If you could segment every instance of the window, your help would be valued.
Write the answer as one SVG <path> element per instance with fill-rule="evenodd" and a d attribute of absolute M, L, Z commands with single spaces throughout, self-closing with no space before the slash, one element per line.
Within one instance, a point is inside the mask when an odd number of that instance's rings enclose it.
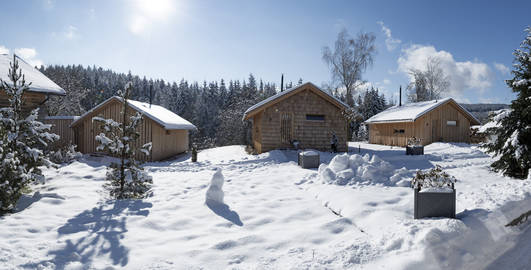
<path fill-rule="evenodd" d="M 325 116 L 324 115 L 308 114 L 306 116 L 306 120 L 315 121 L 323 121 L 325 120 Z"/>
<path fill-rule="evenodd" d="M 457 121 L 447 121 L 447 126 L 457 126 Z"/>
<path fill-rule="evenodd" d="M 402 134 L 406 132 L 405 131 L 404 129 L 394 129 L 394 133 L 398 133 Z"/>
<path fill-rule="evenodd" d="M 291 143 L 292 137 L 292 114 L 290 113 L 282 113 L 280 114 L 281 120 L 280 132 L 281 138 L 281 142 L 286 143 Z"/>

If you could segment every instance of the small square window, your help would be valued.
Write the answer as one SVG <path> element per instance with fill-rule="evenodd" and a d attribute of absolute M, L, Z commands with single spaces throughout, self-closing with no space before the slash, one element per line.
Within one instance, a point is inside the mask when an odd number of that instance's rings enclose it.
<path fill-rule="evenodd" d="M 447 121 L 447 126 L 457 126 L 457 121 Z"/>
<path fill-rule="evenodd" d="M 306 116 L 306 120 L 317 121 L 323 121 L 325 120 L 325 116 L 323 115 L 307 114 Z"/>

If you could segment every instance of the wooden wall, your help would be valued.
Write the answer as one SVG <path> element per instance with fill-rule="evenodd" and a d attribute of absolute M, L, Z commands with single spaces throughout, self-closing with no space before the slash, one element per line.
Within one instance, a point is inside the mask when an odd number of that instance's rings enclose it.
<path fill-rule="evenodd" d="M 64 147 L 75 143 L 74 134 L 74 130 L 70 128 L 70 124 L 73 122 L 74 118 L 44 118 L 43 123 L 52 125 L 51 128 L 51 132 L 56 134 L 60 136 L 60 139 L 49 146 L 53 149 L 63 148 Z"/>
<path fill-rule="evenodd" d="M 281 120 L 282 114 L 290 114 L 291 120 L 291 138 L 300 142 L 300 148 L 307 149 L 314 149 L 326 151 L 330 150 L 330 143 L 333 131 L 338 139 L 338 151 L 347 151 L 347 123 L 338 107 L 312 91 L 308 89 L 305 89 L 265 109 L 253 117 L 253 140 L 255 149 L 260 153 L 280 148 L 292 148 L 293 146 L 287 142 L 283 142 L 281 135 Z M 306 119 L 306 114 L 319 115 L 325 115 L 324 121 Z"/>
<path fill-rule="evenodd" d="M 407 139 L 413 137 L 420 138 L 423 145 L 429 144 L 433 142 L 470 142 L 470 121 L 458 107 L 451 102 L 449 102 L 438 107 L 419 118 L 414 122 L 392 123 L 378 123 L 369 125 L 369 143 L 397 146 L 405 146 L 407 143 Z M 447 125 L 447 121 L 456 121 L 458 125 L 454 126 Z M 404 133 L 396 133 L 395 130 L 404 129 Z"/>
<path fill-rule="evenodd" d="M 188 131 L 184 130 L 173 130 L 167 131 L 159 124 L 149 118 L 144 116 L 141 124 L 137 127 L 137 131 L 140 133 L 140 137 L 137 141 L 135 147 L 140 147 L 146 143 L 152 142 L 153 146 L 151 155 L 147 158 L 143 153 L 135 158 L 145 161 L 156 161 L 171 157 L 188 150 Z M 105 118 L 110 118 L 120 122 L 120 114 L 123 104 L 116 100 L 112 100 L 82 119 L 82 123 L 77 124 L 74 128 L 75 139 L 79 151 L 83 153 L 92 153 L 101 152 L 96 150 L 98 143 L 94 137 L 102 132 L 102 131 L 99 123 L 92 123 L 92 117 L 99 116 Z M 131 106 L 128 110 L 128 118 L 137 112 Z"/>
<path fill-rule="evenodd" d="M 161 160 L 166 159 L 187 151 L 189 143 L 188 130 L 166 130 L 158 125 L 153 125 L 153 145 L 152 150 L 153 160 Z"/>
<path fill-rule="evenodd" d="M 23 103 L 22 108 L 24 113 L 29 114 L 30 111 L 38 107 L 42 107 L 39 111 L 39 118 L 46 116 L 46 112 L 41 104 L 43 104 L 46 99 L 46 94 L 37 92 L 25 92 L 23 95 Z M 2 89 L 0 92 L 0 107 L 9 107 L 9 101 L 7 95 Z"/>

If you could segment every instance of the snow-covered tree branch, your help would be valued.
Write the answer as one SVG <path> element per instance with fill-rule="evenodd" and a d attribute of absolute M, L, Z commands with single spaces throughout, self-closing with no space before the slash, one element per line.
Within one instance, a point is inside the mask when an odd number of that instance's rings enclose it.
<path fill-rule="evenodd" d="M 143 169 L 140 162 L 135 158 L 139 155 L 150 155 L 152 143 L 143 144 L 139 149 L 135 148 L 135 142 L 140 136 L 137 127 L 142 123 L 142 114 L 138 113 L 128 117 L 128 97 L 133 84 L 128 84 L 125 90 L 119 93 L 123 104 L 121 114 L 122 120 L 118 122 L 112 119 L 107 119 L 100 117 L 93 117 L 93 121 L 100 123 L 103 130 L 104 131 L 94 137 L 100 144 L 97 148 L 98 151 L 104 151 L 113 156 L 120 158 L 120 163 L 112 163 L 107 172 L 107 178 L 111 196 L 118 199 L 137 198 L 141 198 L 145 196 L 149 190 L 153 179 Z"/>

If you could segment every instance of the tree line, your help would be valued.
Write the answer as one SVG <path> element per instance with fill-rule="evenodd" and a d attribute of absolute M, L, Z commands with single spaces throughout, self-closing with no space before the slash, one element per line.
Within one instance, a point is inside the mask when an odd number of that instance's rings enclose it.
<path fill-rule="evenodd" d="M 128 82 L 132 82 L 130 99 L 161 105 L 196 125 L 198 129 L 191 137 L 191 142 L 201 149 L 210 147 L 237 144 L 250 144 L 251 136 L 250 123 L 242 121 L 243 113 L 251 106 L 277 93 L 277 84 L 270 82 L 265 82 L 251 74 L 245 80 L 228 80 L 193 82 L 183 79 L 178 82 L 169 82 L 162 79 L 150 79 L 129 73 L 118 73 L 110 70 L 92 66 L 85 67 L 80 65 L 55 65 L 40 67 L 40 71 L 67 91 L 65 97 L 51 97 L 46 104 L 49 115 L 80 115 L 93 108 L 107 99 L 117 94 L 118 89 L 123 89 Z M 388 106 L 385 97 L 374 88 L 361 91 L 355 104 L 362 115 L 358 122 L 365 120 Z M 300 78 L 296 84 L 288 82 L 283 89 L 288 89 L 296 85 L 303 84 Z M 348 99 L 343 93 L 331 92 L 344 101 Z"/>

